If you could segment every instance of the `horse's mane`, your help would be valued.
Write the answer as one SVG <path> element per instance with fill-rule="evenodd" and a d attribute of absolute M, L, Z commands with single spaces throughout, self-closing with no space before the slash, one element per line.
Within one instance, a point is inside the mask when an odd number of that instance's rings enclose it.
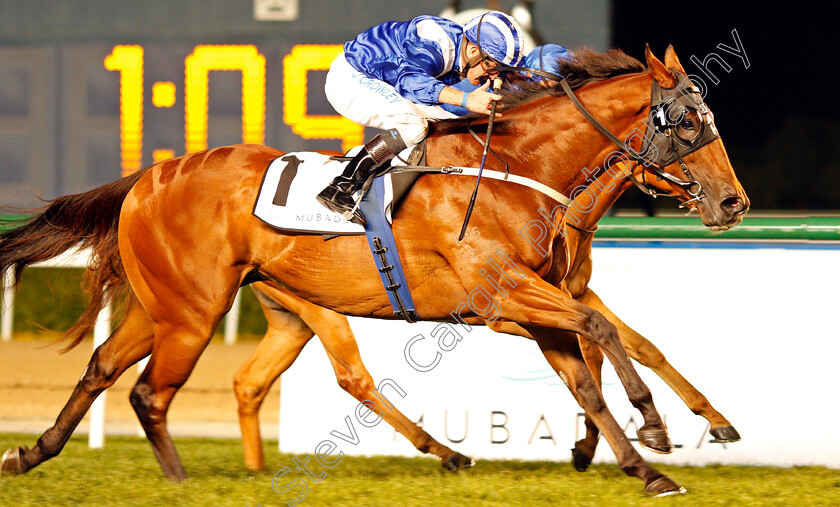
<path fill-rule="evenodd" d="M 645 71 L 645 66 L 638 60 L 617 49 L 611 49 L 603 54 L 585 49 L 576 50 L 572 59 L 557 58 L 552 62 L 547 62 L 545 70 L 563 76 L 573 90 L 592 82 L 603 81 L 617 76 Z M 557 81 L 547 87 L 544 80 L 531 80 L 517 75 L 507 83 L 500 93 L 503 97 L 503 101 L 507 110 L 519 105 L 544 96 L 562 96 L 567 95 Z M 486 118 L 486 115 L 473 113 L 464 117 L 430 122 L 429 134 L 447 132 L 454 127 L 463 125 L 467 121 L 479 118 Z"/>

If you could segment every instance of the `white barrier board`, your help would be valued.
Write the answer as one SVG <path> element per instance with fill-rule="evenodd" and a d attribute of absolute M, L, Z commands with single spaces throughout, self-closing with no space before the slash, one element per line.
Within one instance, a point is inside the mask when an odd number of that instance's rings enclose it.
<path fill-rule="evenodd" d="M 671 389 L 647 368 L 636 366 L 648 386 L 678 448 L 668 457 L 641 450 L 647 460 L 666 463 L 703 465 L 708 463 L 840 466 L 840 434 L 835 430 L 840 410 L 836 401 L 838 384 L 833 360 L 840 355 L 840 335 L 834 322 L 840 278 L 840 250 L 812 248 L 724 248 L 655 247 L 595 247 L 591 286 L 618 316 L 657 345 L 671 362 L 740 431 L 743 441 L 726 445 L 711 443 L 706 420 L 692 414 Z M 363 359 L 377 384 L 391 379 L 381 393 L 440 442 L 475 458 L 569 460 L 571 447 L 583 434 L 581 410 L 532 341 L 475 327 L 469 332 L 455 324 L 463 339 L 447 352 L 437 344 L 442 331 L 433 323 L 414 324 L 351 318 Z M 357 412 L 358 402 L 338 386 L 321 343 L 313 339 L 283 378 L 280 425 L 280 450 L 311 455 L 324 440 L 334 443 L 333 455 L 420 455 L 384 421 L 367 428 L 377 418 Z M 631 438 L 642 419 L 630 404 L 608 361 L 604 368 L 604 394 L 613 415 Z M 411 347 L 411 359 L 418 365 L 438 364 L 424 373 L 410 366 L 405 354 L 406 344 L 419 335 Z M 600 442 L 595 461 L 616 461 L 604 440 Z"/>

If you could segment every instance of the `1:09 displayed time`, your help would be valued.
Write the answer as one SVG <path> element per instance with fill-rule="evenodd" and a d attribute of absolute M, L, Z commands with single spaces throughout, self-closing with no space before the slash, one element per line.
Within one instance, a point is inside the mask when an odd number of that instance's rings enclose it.
<path fill-rule="evenodd" d="M 185 60 L 184 100 L 185 136 L 185 153 L 207 149 L 209 78 L 209 71 L 240 71 L 242 75 L 242 141 L 246 143 L 263 144 L 265 139 L 266 61 L 255 45 L 198 45 Z M 328 69 L 331 62 L 342 49 L 342 45 L 295 45 L 283 61 L 283 119 L 291 128 L 294 133 L 308 139 L 341 139 L 344 151 L 363 143 L 363 127 L 338 115 L 310 115 L 307 111 L 307 71 Z M 142 167 L 144 88 L 144 48 L 139 45 L 117 45 L 104 60 L 105 69 L 120 72 L 120 145 L 122 174 L 127 175 Z M 154 106 L 166 108 L 174 106 L 177 88 L 173 82 L 158 81 L 152 84 L 152 101 Z M 153 160 L 157 162 L 175 156 L 174 150 L 153 150 Z"/>

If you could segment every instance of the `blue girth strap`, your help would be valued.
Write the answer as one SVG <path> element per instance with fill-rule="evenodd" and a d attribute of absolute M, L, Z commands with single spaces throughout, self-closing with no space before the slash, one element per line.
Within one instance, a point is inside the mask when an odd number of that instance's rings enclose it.
<path fill-rule="evenodd" d="M 384 177 L 376 177 L 359 206 L 366 220 L 365 231 L 381 279 L 393 308 L 395 315 L 409 322 L 417 322 L 417 315 L 406 280 L 390 224 L 386 218 L 384 200 L 385 192 Z"/>

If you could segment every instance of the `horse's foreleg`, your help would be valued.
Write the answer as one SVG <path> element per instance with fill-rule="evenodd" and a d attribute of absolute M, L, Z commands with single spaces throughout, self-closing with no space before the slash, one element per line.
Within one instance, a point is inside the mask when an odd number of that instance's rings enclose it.
<path fill-rule="evenodd" d="M 392 398 L 387 398 L 377 390 L 373 380 L 358 355 L 358 350 L 351 352 L 347 352 L 348 347 L 342 347 L 340 362 L 333 354 L 328 353 L 340 386 L 378 415 L 413 444 L 420 452 L 432 454 L 440 458 L 442 467 L 452 471 L 463 469 L 473 466 L 474 460 L 455 451 L 437 441 L 397 409 Z"/>
<path fill-rule="evenodd" d="M 23 473 L 60 453 L 71 435 L 98 395 L 113 384 L 127 368 L 150 353 L 152 346 L 152 324 L 142 306 L 135 304 L 129 311 L 121 324 L 104 343 L 96 349 L 84 373 L 75 388 L 69 400 L 58 416 L 54 425 L 41 436 L 32 450 L 22 447 L 10 449 L 5 453 L 0 470 L 4 473 Z"/>
<path fill-rule="evenodd" d="M 563 379 L 577 401 L 594 423 L 601 430 L 615 454 L 621 469 L 628 475 L 640 478 L 646 483 L 645 492 L 652 495 L 661 496 L 685 492 L 683 488 L 645 462 L 633 446 L 609 411 L 598 387 L 583 359 L 574 333 L 563 331 L 529 327 L 527 329 L 536 340 L 548 362 Z"/>
<path fill-rule="evenodd" d="M 281 307 L 257 287 L 252 287 L 262 307 L 268 322 L 267 332 L 255 351 L 234 377 L 234 390 L 238 403 L 238 412 L 240 424 L 245 465 L 249 470 L 263 470 L 265 466 L 259 422 L 259 409 L 272 384 L 296 359 L 304 346 L 314 335 L 311 329 L 296 315 Z"/>
<path fill-rule="evenodd" d="M 384 396 L 376 393 L 373 381 L 362 362 L 355 339 L 346 317 L 308 302 L 269 282 L 255 284 L 253 288 L 268 320 L 268 332 L 258 348 L 235 378 L 247 467 L 254 468 L 263 464 L 261 442 L 256 413 L 272 382 L 287 369 L 313 334 L 317 333 L 324 346 L 340 386 L 360 401 L 380 401 Z M 378 407 L 384 420 L 407 438 L 421 451 L 439 456 L 444 467 L 453 470 L 472 465 L 472 460 L 440 444 L 394 407 L 392 403 Z"/>
<path fill-rule="evenodd" d="M 644 337 L 628 326 L 609 309 L 592 290 L 588 290 L 577 299 L 600 312 L 617 327 L 621 342 L 630 357 L 652 370 L 670 386 L 694 413 L 707 419 L 710 424 L 710 433 L 719 441 L 730 442 L 740 440 L 740 436 L 728 420 L 714 408 L 705 396 L 701 393 L 670 364 L 660 350 Z"/>
<path fill-rule="evenodd" d="M 630 401 L 641 413 L 646 423 L 638 430 L 640 443 L 645 447 L 656 452 L 669 453 L 673 447 L 667 435 L 667 429 L 654 405 L 651 392 L 638 375 L 620 341 L 616 327 L 599 312 L 575 300 L 571 296 L 541 279 L 534 272 L 526 271 L 531 275 L 516 283 L 500 308 L 500 317 L 527 326 L 538 326 L 575 332 L 600 347 L 608 357 L 624 387 Z"/>
<path fill-rule="evenodd" d="M 292 307 L 315 333 L 319 336 L 333 366 L 339 385 L 361 402 L 369 401 L 377 404 L 375 411 L 397 431 L 409 440 L 420 452 L 432 454 L 441 458 L 442 466 L 449 470 L 457 470 L 472 466 L 474 462 L 471 458 L 462 455 L 437 441 L 408 418 L 395 407 L 392 399 L 385 400 L 385 395 L 377 391 L 373 380 L 362 361 L 355 338 L 345 316 L 309 303 Z"/>

